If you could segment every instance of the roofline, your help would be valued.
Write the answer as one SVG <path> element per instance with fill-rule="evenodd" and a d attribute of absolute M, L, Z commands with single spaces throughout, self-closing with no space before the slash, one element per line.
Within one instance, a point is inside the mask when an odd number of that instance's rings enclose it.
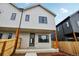
<path fill-rule="evenodd" d="M 39 6 L 46 10 L 47 11 L 51 14 L 54 15 L 55 18 L 56 14 L 52 12 L 43 6 L 39 4 L 34 6 L 31 6 L 25 9 L 16 7 L 14 4 L 10 3 L 8 3 L 17 9 L 20 10 L 28 10 L 35 7 Z"/>
<path fill-rule="evenodd" d="M 56 14 L 52 12 L 43 6 L 39 4 L 39 5 L 32 6 L 25 9 L 23 10 L 28 10 L 32 8 L 34 8 L 38 6 L 42 7 L 44 9 L 50 13 L 50 14 L 54 15 L 55 18 Z"/>
<path fill-rule="evenodd" d="M 55 26 L 57 27 L 62 23 L 67 20 L 67 18 L 71 17 L 77 13 L 79 12 L 79 10 L 75 12 L 74 13 L 67 17 L 62 21 L 58 24 Z"/>
<path fill-rule="evenodd" d="M 62 21 L 58 24 L 55 26 L 57 27 L 64 22 L 69 18 L 71 17 L 69 16 L 67 17 Z"/>
<path fill-rule="evenodd" d="M 23 8 L 19 8 L 14 5 L 13 3 L 8 3 L 17 9 L 19 10 L 23 10 Z"/>

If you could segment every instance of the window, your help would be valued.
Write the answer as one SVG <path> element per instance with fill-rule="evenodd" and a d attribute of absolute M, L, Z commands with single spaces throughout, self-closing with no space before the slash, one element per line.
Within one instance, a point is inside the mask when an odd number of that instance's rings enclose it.
<path fill-rule="evenodd" d="M 11 39 L 12 37 L 12 33 L 9 33 L 8 35 L 8 39 Z"/>
<path fill-rule="evenodd" d="M 67 21 L 66 23 L 67 27 L 69 27 L 69 23 Z"/>
<path fill-rule="evenodd" d="M 49 42 L 49 36 L 47 35 L 38 35 L 38 42 Z"/>
<path fill-rule="evenodd" d="M 47 24 L 47 17 L 39 16 L 39 23 L 43 23 Z"/>
<path fill-rule="evenodd" d="M 25 17 L 25 21 L 29 21 L 29 15 L 26 15 Z"/>
<path fill-rule="evenodd" d="M 58 30 L 59 32 L 59 28 L 58 26 Z"/>
<path fill-rule="evenodd" d="M 3 34 L 1 32 L 0 35 L 0 40 L 2 38 Z"/>
<path fill-rule="evenodd" d="M 15 20 L 16 16 L 16 13 L 12 13 L 11 20 Z"/>
<path fill-rule="evenodd" d="M 1 10 L 0 13 L 1 15 Z"/>
<path fill-rule="evenodd" d="M 79 26 L 79 21 L 77 21 L 77 25 Z"/>

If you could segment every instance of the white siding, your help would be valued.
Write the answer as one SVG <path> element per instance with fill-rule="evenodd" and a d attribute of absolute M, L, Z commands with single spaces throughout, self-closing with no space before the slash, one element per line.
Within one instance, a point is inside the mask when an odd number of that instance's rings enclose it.
<path fill-rule="evenodd" d="M 51 34 L 46 34 L 49 35 L 49 42 L 45 43 L 39 43 L 38 41 L 38 37 L 39 33 L 35 33 L 35 46 L 33 47 L 38 48 L 51 48 Z M 29 44 L 30 34 L 31 33 L 21 33 L 20 36 L 21 39 L 22 37 L 21 44 L 21 48 L 30 48 Z"/>
<path fill-rule="evenodd" d="M 38 6 L 38 7 L 33 8 L 25 11 L 23 13 L 22 21 L 21 28 L 25 28 L 29 29 L 27 28 L 32 29 L 39 29 L 52 30 L 56 30 L 55 25 L 55 21 L 54 23 L 55 19 L 54 21 L 54 16 L 50 14 L 50 13 Z M 46 24 L 39 24 L 39 16 L 46 16 L 47 18 L 48 23 Z M 26 14 L 30 15 L 30 19 L 28 23 L 28 21 L 25 21 L 25 16 Z"/>
<path fill-rule="evenodd" d="M 0 12 L 1 10 L 0 17 L 0 27 L 15 27 L 15 28 L 19 26 L 19 22 L 21 14 L 21 12 L 17 9 L 11 5 L 7 3 L 0 3 Z M 15 20 L 11 20 L 11 17 L 12 13 L 16 13 L 16 19 Z"/>
<path fill-rule="evenodd" d="M 30 34 L 28 33 L 20 33 L 21 43 L 21 48 L 25 48 L 29 47 L 29 40 Z"/>

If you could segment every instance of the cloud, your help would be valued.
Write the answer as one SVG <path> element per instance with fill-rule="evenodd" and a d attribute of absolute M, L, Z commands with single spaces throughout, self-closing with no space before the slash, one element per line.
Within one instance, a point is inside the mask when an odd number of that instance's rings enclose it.
<path fill-rule="evenodd" d="M 64 8 L 60 8 L 60 11 L 63 13 L 68 13 L 68 10 Z"/>

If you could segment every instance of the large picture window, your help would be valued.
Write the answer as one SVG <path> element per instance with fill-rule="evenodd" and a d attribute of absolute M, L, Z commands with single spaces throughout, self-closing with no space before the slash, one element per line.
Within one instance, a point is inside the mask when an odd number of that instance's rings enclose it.
<path fill-rule="evenodd" d="M 38 42 L 49 42 L 49 36 L 47 35 L 38 35 Z"/>

